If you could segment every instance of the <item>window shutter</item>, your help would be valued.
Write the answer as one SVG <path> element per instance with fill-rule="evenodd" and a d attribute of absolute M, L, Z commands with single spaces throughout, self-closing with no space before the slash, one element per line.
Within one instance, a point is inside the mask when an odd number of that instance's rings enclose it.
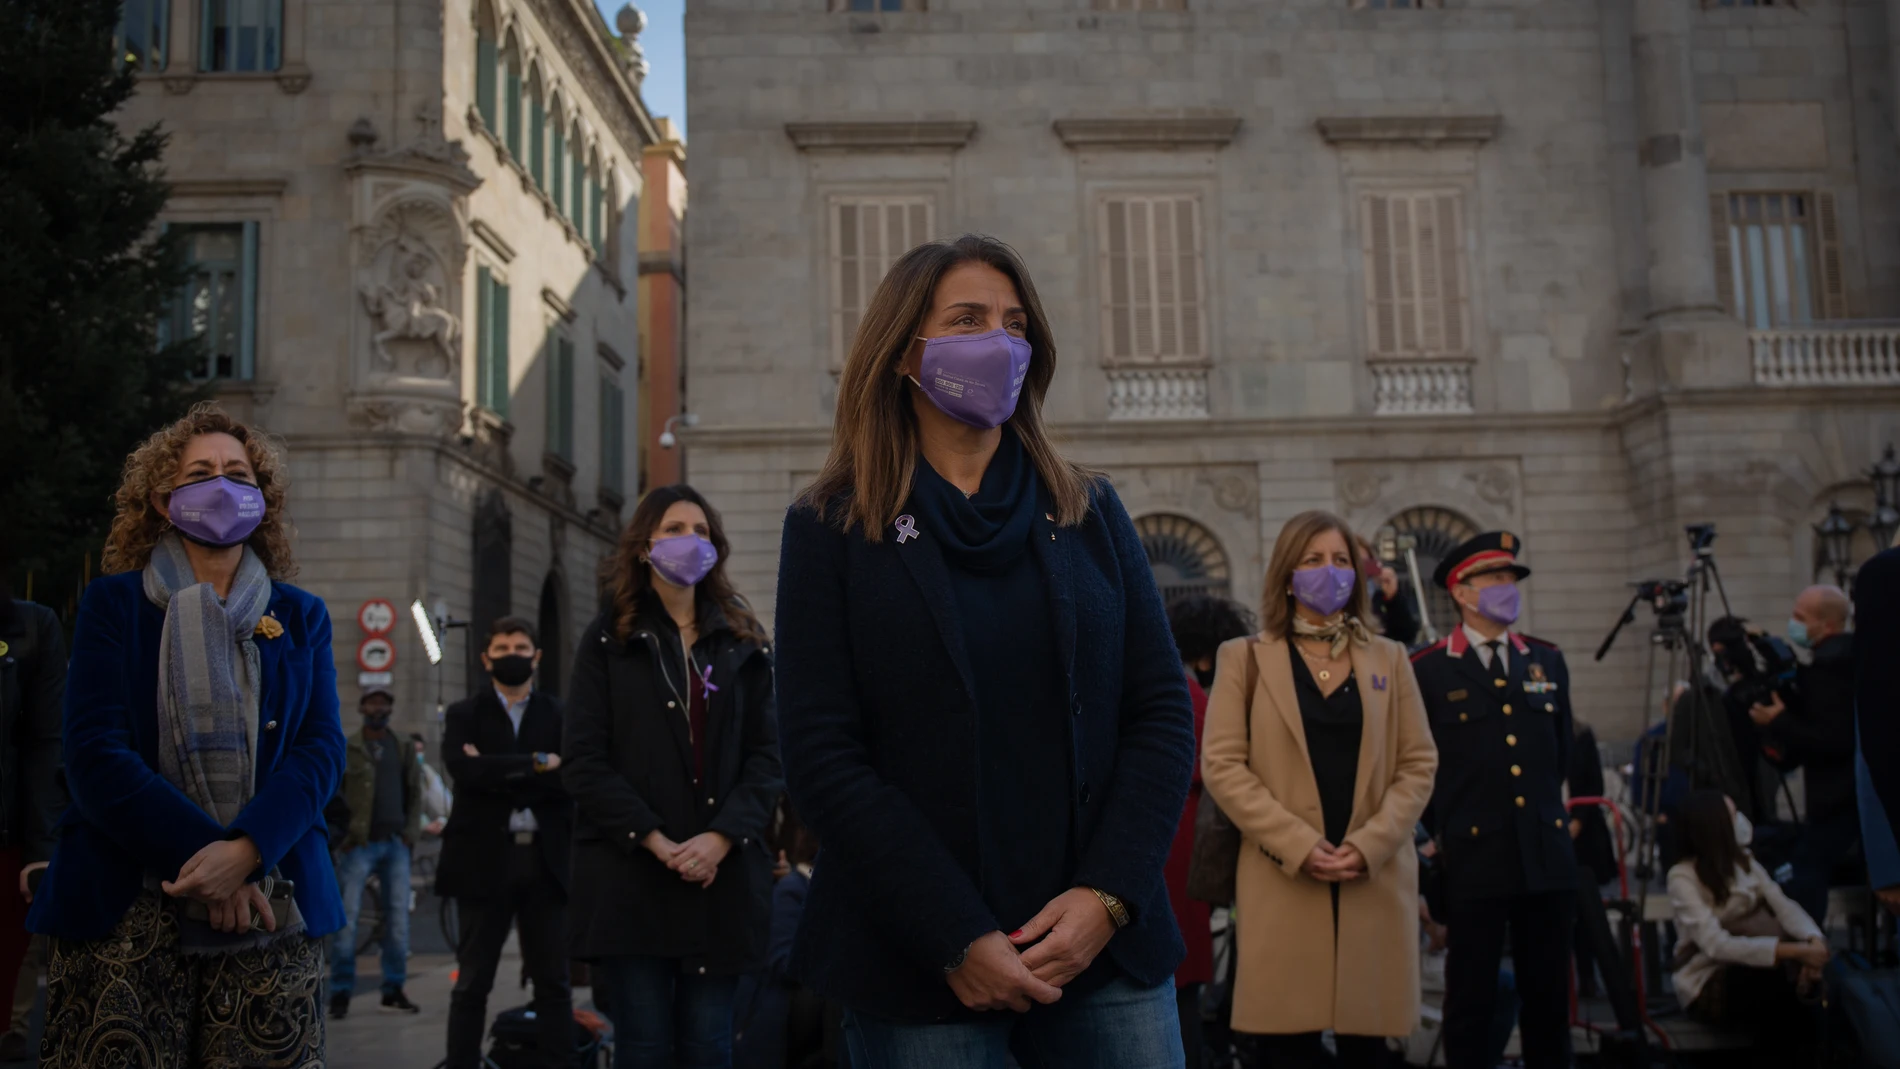
<path fill-rule="evenodd" d="M 530 127 L 528 169 L 537 188 L 545 190 L 545 113 L 542 106 L 541 95 L 538 89 L 531 94 L 529 116 Z"/>
<path fill-rule="evenodd" d="M 1848 319 L 1848 314 L 1836 197 L 1832 192 L 1817 192 L 1814 196 L 1816 207 L 1818 257 L 1820 273 L 1822 318 L 1829 320 Z"/>
<path fill-rule="evenodd" d="M 242 223 L 240 271 L 240 300 L 239 349 L 237 365 L 233 370 L 236 378 L 246 380 L 254 378 L 259 272 L 259 246 L 260 228 L 256 220 Z"/>
<path fill-rule="evenodd" d="M 832 202 L 830 248 L 833 291 L 834 367 L 841 367 L 855 339 L 865 310 L 889 266 L 906 252 L 927 240 L 933 227 L 934 203 L 927 197 L 866 197 L 836 199 Z"/>
<path fill-rule="evenodd" d="M 1737 274 L 1734 261 L 1735 252 L 1732 241 L 1732 224 L 1730 214 L 1730 196 L 1726 193 L 1717 193 L 1709 197 L 1711 231 L 1712 235 L 1715 285 L 1718 297 L 1725 311 L 1731 316 L 1739 315 L 1735 298 Z"/>
<path fill-rule="evenodd" d="M 499 283 L 491 283 L 492 298 L 491 305 L 492 340 L 490 344 L 492 395 L 491 408 L 505 419 L 508 415 L 510 396 L 509 369 L 509 287 Z"/>
<path fill-rule="evenodd" d="M 1113 359 L 1128 361 L 1177 361 L 1198 359 L 1203 355 L 1202 256 L 1198 199 L 1191 196 L 1112 197 L 1103 201 L 1100 222 L 1101 297 L 1108 350 Z"/>
<path fill-rule="evenodd" d="M 476 106 L 480 116 L 491 132 L 497 131 L 496 114 L 497 49 L 494 38 L 483 31 L 477 38 L 476 77 Z"/>
<path fill-rule="evenodd" d="M 1394 266 L 1391 229 L 1391 198 L 1376 194 L 1365 197 L 1363 216 L 1365 237 L 1362 242 L 1366 267 L 1368 312 L 1368 335 L 1375 353 L 1388 354 L 1398 352 L 1393 276 Z"/>
<path fill-rule="evenodd" d="M 571 462 L 574 455 L 574 372 L 575 350 L 571 339 L 562 336 L 559 343 L 560 357 L 559 365 L 560 369 L 559 393 L 562 434 L 560 455 Z"/>
<path fill-rule="evenodd" d="M 1361 213 L 1368 347 L 1376 355 L 1461 355 L 1469 351 L 1468 286 L 1463 245 L 1462 194 L 1453 190 L 1410 193 L 1369 193 L 1363 196 Z"/>
<path fill-rule="evenodd" d="M 505 132 L 504 143 L 512 157 L 519 161 L 522 155 L 521 133 L 522 129 L 522 88 L 519 68 L 511 57 L 506 67 L 504 104 L 507 112 L 504 118 Z"/>
<path fill-rule="evenodd" d="M 584 191 L 584 185 L 586 174 L 583 158 L 583 147 L 577 126 L 571 141 L 569 217 L 579 230 L 584 222 L 586 206 Z"/>
<path fill-rule="evenodd" d="M 488 378 L 492 361 L 490 350 L 492 342 L 490 323 L 492 317 L 491 304 L 491 274 L 486 266 L 478 266 L 476 277 L 475 312 L 473 336 L 475 340 L 476 400 L 479 405 L 491 408 L 492 385 Z"/>
<path fill-rule="evenodd" d="M 566 162 L 566 139 L 559 114 L 549 116 L 553 124 L 552 137 L 552 148 L 550 154 L 550 171 L 549 192 L 557 212 L 564 214 L 564 179 Z"/>

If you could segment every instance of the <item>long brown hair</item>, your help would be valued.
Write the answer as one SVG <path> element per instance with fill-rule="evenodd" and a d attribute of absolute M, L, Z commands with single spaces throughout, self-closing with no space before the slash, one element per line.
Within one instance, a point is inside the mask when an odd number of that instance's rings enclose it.
<path fill-rule="evenodd" d="M 611 592 L 615 636 L 624 643 L 632 634 L 640 603 L 652 586 L 651 569 L 644 559 L 652 537 L 671 505 L 684 500 L 703 509 L 708 523 L 708 538 L 718 551 L 718 562 L 696 588 L 696 598 L 709 599 L 724 612 L 733 631 L 745 639 L 763 644 L 766 640 L 764 629 L 743 599 L 736 594 L 725 571 L 731 550 L 719 513 L 698 491 L 684 483 L 651 489 L 638 503 L 611 558 L 605 581 Z"/>
<path fill-rule="evenodd" d="M 1677 813 L 1679 859 L 1692 862 L 1698 879 L 1711 893 L 1715 904 L 1719 906 L 1727 900 L 1734 878 L 1750 864 L 1750 853 L 1735 839 L 1734 814 L 1730 811 L 1728 797 L 1719 790 L 1705 788 L 1692 793 L 1680 804 Z"/>
<path fill-rule="evenodd" d="M 199 435 L 223 433 L 237 440 L 244 448 L 265 501 L 264 519 L 246 541 L 273 579 L 286 579 L 297 574 L 290 543 L 293 530 L 286 511 L 289 478 L 280 445 L 261 431 L 236 420 L 213 401 L 195 403 L 185 416 L 155 432 L 129 455 L 124 466 L 121 483 L 114 496 L 117 511 L 101 558 L 101 572 L 109 574 L 142 569 L 149 562 L 154 545 L 171 524 L 153 503 L 154 495 L 169 496 L 180 458 L 188 442 Z"/>
<path fill-rule="evenodd" d="M 1056 367 L 1056 352 L 1050 325 L 1024 263 L 1011 247 L 992 237 L 968 234 L 918 246 L 900 257 L 880 282 L 863 316 L 840 378 L 832 448 L 820 475 L 799 497 L 799 504 L 840 519 L 845 528 L 860 524 L 867 541 L 880 542 L 910 495 L 918 449 L 916 420 L 907 380 L 893 371 L 918 335 L 943 275 L 964 263 L 984 263 L 1009 277 L 1023 302 L 1032 357 L 1020 400 L 1009 421 L 1054 501 L 1060 525 L 1079 524 L 1087 512 L 1091 473 L 1061 457 L 1048 441 L 1040 410 Z"/>
<path fill-rule="evenodd" d="M 1345 541 L 1349 553 L 1356 556 L 1358 543 L 1348 524 L 1337 515 L 1321 510 L 1311 510 L 1294 516 L 1282 527 L 1269 561 L 1262 593 L 1261 616 L 1264 634 L 1289 638 L 1292 634 L 1293 598 L 1289 591 L 1292 576 L 1311 539 L 1327 531 L 1337 531 Z M 1356 577 L 1352 594 L 1345 607 L 1345 612 L 1367 623 L 1370 619 L 1370 607 L 1365 584 Z"/>

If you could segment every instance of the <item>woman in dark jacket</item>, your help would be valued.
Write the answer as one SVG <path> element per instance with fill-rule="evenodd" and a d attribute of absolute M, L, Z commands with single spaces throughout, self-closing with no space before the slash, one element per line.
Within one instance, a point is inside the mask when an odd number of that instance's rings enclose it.
<path fill-rule="evenodd" d="M 111 1065 L 140 1069 L 228 1068 L 267 1064 L 293 1069 L 324 1064 L 321 938 L 342 926 L 343 914 L 320 813 L 342 776 L 344 754 L 327 611 L 321 600 L 280 580 L 292 573 L 284 458 L 262 435 L 207 403 L 153 435 L 128 458 L 99 578 L 86 589 L 76 625 L 63 725 L 64 770 L 74 803 L 60 820 L 58 843 L 28 919 L 30 930 L 51 936 L 47 1017 L 40 1064 L 61 1069 Z"/>
<path fill-rule="evenodd" d="M 782 783 L 774 722 L 772 673 L 762 630 L 724 574 L 729 547 L 716 512 L 692 487 L 677 485 L 652 490 L 642 499 L 624 533 L 608 578 L 614 603 L 580 639 L 566 710 L 563 780 L 577 807 L 570 913 L 572 954 L 592 963 L 597 1002 L 616 1027 L 616 1069 L 724 1067 L 730 1064 L 733 996 L 738 976 L 764 959 L 773 867 L 763 842 Z"/>
<path fill-rule="evenodd" d="M 1109 482 L 1062 459 L 1046 439 L 1039 410 L 1056 368 L 1051 330 L 1021 260 L 997 240 L 969 236 L 914 248 L 895 263 L 866 310 L 841 379 L 832 453 L 817 481 L 791 510 L 783 533 L 778 598 L 778 664 L 787 776 L 794 803 L 824 844 L 794 948 L 794 969 L 815 989 L 846 1004 L 853 1066 L 950 1068 L 1003 1065 L 1012 1049 L 1021 1065 L 1167 1068 L 1183 1064 L 1171 974 L 1184 954 L 1161 874 L 1190 781 L 1195 739 L 1186 685 L 1145 553 Z"/>

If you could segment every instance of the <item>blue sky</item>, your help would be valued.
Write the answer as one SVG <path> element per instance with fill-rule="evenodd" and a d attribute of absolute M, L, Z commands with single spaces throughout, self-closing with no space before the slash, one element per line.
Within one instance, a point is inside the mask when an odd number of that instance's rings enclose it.
<path fill-rule="evenodd" d="M 642 94 L 652 115 L 670 117 L 683 132 L 686 127 L 683 15 L 685 0 L 635 0 L 635 5 L 648 15 L 648 28 L 638 39 L 651 69 L 642 89 Z M 624 0 L 595 0 L 596 5 L 611 26 Z"/>

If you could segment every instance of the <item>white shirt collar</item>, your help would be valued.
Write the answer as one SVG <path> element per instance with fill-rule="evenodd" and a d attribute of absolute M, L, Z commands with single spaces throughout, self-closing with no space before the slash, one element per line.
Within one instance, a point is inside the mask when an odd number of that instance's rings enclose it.
<path fill-rule="evenodd" d="M 1488 638 L 1467 623 L 1463 623 L 1462 627 L 1468 642 L 1486 667 L 1490 666 L 1490 656 L 1493 651 L 1486 645 L 1494 640 L 1502 644 L 1497 647 L 1497 653 L 1505 658 L 1502 663 L 1508 666 L 1509 662 L 1508 656 L 1511 647 L 1510 636 L 1508 629 L 1495 639 Z"/>

